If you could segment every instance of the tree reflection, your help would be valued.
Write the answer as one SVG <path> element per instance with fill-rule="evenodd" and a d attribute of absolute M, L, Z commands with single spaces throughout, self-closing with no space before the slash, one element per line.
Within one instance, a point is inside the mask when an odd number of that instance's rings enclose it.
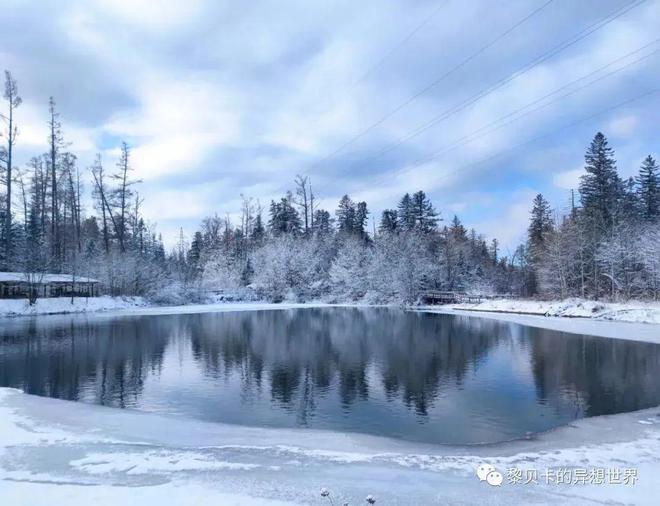
<path fill-rule="evenodd" d="M 29 319 L 3 326 L 0 332 L 0 384 L 20 388 L 28 393 L 71 400 L 88 400 L 99 404 L 126 407 L 141 394 L 146 372 L 160 368 L 167 343 L 167 326 L 163 320 L 142 318 L 127 318 L 92 323 L 79 317 L 47 320 L 42 323 L 36 319 Z"/>
<path fill-rule="evenodd" d="M 225 419 L 229 410 L 234 419 L 251 419 L 250 410 L 260 409 L 264 402 L 270 411 L 258 418 L 269 422 L 272 411 L 285 414 L 297 425 L 314 425 L 315 417 L 330 416 L 355 421 L 346 423 L 350 428 L 379 416 L 386 418 L 402 411 L 415 414 L 414 420 L 463 420 L 461 409 L 480 410 L 487 401 L 492 419 L 514 417 L 507 392 L 497 391 L 498 399 L 479 397 L 480 384 L 474 380 L 490 362 L 489 381 L 500 371 L 491 364 L 498 355 L 503 374 L 518 366 L 522 372 L 522 387 L 535 392 L 538 405 L 549 407 L 557 420 L 633 410 L 660 404 L 657 372 L 660 368 L 660 347 L 656 345 L 565 334 L 486 319 L 404 312 L 397 309 L 319 308 L 314 309 L 110 318 L 67 317 L 13 320 L 0 327 L 0 385 L 22 388 L 28 393 L 122 407 L 139 405 L 148 378 L 162 376 L 166 358 L 179 356 L 181 370 L 201 377 L 205 383 L 202 409 L 215 412 L 213 419 Z M 442 400 L 465 388 L 473 394 L 457 410 Z M 547 429 L 546 412 L 535 411 L 536 404 L 524 414 L 529 422 Z M 177 406 L 196 393 L 194 381 L 177 392 Z M 239 390 L 238 406 L 227 406 L 228 398 L 221 389 L 231 387 Z"/>
<path fill-rule="evenodd" d="M 380 381 L 390 400 L 400 398 L 420 415 L 426 415 L 443 382 L 461 382 L 469 367 L 475 367 L 481 357 L 506 334 L 506 327 L 496 322 L 488 322 L 475 325 L 465 319 L 388 310 L 366 311 L 358 309 L 308 309 L 301 311 L 271 311 L 225 314 L 210 318 L 193 319 L 190 332 L 195 358 L 203 362 L 205 370 L 217 375 L 224 366 L 226 375 L 237 369 L 250 372 L 242 386 L 248 390 L 252 387 L 250 380 L 253 374 L 260 379 L 264 369 L 268 375 L 272 400 L 290 410 L 298 406 L 300 419 L 303 424 L 314 412 L 314 395 L 324 396 L 334 380 L 342 404 L 348 411 L 353 403 L 369 399 L 370 383 L 370 367 L 380 375 Z"/>

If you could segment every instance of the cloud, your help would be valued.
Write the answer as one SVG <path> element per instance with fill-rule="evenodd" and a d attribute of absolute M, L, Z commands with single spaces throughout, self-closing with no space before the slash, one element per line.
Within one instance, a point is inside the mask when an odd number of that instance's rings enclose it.
<path fill-rule="evenodd" d="M 609 122 L 608 131 L 611 135 L 621 138 L 629 137 L 635 134 L 639 123 L 637 117 L 633 115 L 627 115 L 623 116 L 620 116 L 613 119 Z"/>
<path fill-rule="evenodd" d="M 591 0 L 551 6 L 454 71 L 448 72 L 531 11 L 527 2 L 508 3 L 495 10 L 488 2 L 447 2 L 426 25 L 394 52 L 389 51 L 438 6 L 430 0 L 409 1 L 312 3 L 301 0 L 266 0 L 256 3 L 148 0 L 66 0 L 50 3 L 28 0 L 11 3 L 2 11 L 7 20 L 0 35 L 0 56 L 16 74 L 24 101 L 19 113 L 21 134 L 15 155 L 20 165 L 45 149 L 48 96 L 55 95 L 66 138 L 84 166 L 100 151 L 108 167 L 113 167 L 121 140 L 130 143 L 136 176 L 145 180 L 140 189 L 148 220 L 164 220 L 163 231 L 192 226 L 208 212 L 235 213 L 241 192 L 267 203 L 290 188 L 297 173 L 309 174 L 321 202 L 332 210 L 343 193 L 366 200 L 375 219 L 384 208 L 395 206 L 402 193 L 424 189 L 445 217 L 459 211 L 469 226 L 481 224 L 505 242 L 524 232 L 523 199 L 511 210 L 521 188 L 546 193 L 576 186 L 578 170 L 556 171 L 580 164 L 585 147 L 598 129 L 606 131 L 618 153 L 628 153 L 615 144 L 639 141 L 627 157 L 635 161 L 639 153 L 654 152 L 652 132 L 657 102 L 641 101 L 602 115 L 597 113 L 652 86 L 652 76 L 660 75 L 660 64 L 652 58 L 522 118 L 494 123 L 526 105 L 657 37 L 660 5 L 649 1 L 476 101 L 470 100 L 621 6 L 616 0 Z M 564 128 L 584 117 L 590 120 Z"/>
<path fill-rule="evenodd" d="M 584 170 L 583 166 L 578 168 L 562 172 L 560 172 L 553 176 L 552 182 L 556 187 L 567 190 L 576 189 L 579 187 L 580 177 L 584 174 Z"/>

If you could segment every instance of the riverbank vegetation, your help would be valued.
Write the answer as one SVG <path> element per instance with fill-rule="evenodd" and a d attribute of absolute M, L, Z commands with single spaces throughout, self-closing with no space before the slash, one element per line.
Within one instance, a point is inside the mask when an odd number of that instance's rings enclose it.
<path fill-rule="evenodd" d="M 156 227 L 142 216 L 141 184 L 132 171 L 130 146 L 122 142 L 117 160 L 110 164 L 98 157 L 91 167 L 82 168 L 69 147 L 54 98 L 49 102 L 48 151 L 33 157 L 25 167 L 14 167 L 13 155 L 18 136 L 16 112 L 21 104 L 18 86 L 9 72 L 5 75 L 4 145 L 0 154 L 6 191 L 0 196 L 0 270 L 25 272 L 28 277 L 42 272 L 67 273 L 99 279 L 108 294 L 146 296 L 156 303 L 201 302 L 210 294 L 259 299 L 388 302 L 415 302 L 426 289 L 524 296 L 603 298 L 657 298 L 660 293 L 660 188 L 657 162 L 649 155 L 641 164 L 638 177 L 624 180 L 619 177 L 613 152 L 603 134 L 597 134 L 586 153 L 585 171 L 571 208 L 565 212 L 553 210 L 541 194 L 533 202 L 528 241 L 509 255 L 502 255 L 498 242 L 464 226 L 458 216 L 444 216 L 423 190 L 404 194 L 394 207 L 373 217 L 366 202 L 343 195 L 335 210 L 320 208 L 309 177 L 298 175 L 289 192 L 265 206 L 245 196 L 237 220 L 215 214 L 204 219 L 196 232 L 188 239 L 182 231 L 175 247 L 167 253 Z"/>

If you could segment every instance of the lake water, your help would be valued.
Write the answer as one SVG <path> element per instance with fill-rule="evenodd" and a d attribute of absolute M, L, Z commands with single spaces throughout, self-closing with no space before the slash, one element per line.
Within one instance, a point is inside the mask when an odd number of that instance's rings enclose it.
<path fill-rule="evenodd" d="M 471 317 L 407 312 L 396 309 L 358 308 L 315 308 L 308 309 L 146 316 L 78 316 L 6 319 L 0 323 L 0 385 L 18 388 L 32 394 L 194 418 L 207 421 L 265 427 L 301 427 L 365 433 L 431 443 L 468 444 L 504 441 L 552 428 L 582 417 L 630 411 L 660 405 L 660 345 L 576 335 Z"/>

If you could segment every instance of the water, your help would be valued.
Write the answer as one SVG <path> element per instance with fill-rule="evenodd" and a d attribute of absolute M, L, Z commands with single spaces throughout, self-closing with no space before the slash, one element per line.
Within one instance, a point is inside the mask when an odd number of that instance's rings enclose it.
<path fill-rule="evenodd" d="M 312 309 L 146 316 L 73 316 L 3 320 L 0 329 L 0 385 L 20 388 L 31 394 L 188 417 L 209 421 L 265 427 L 302 427 L 365 433 L 431 443 L 468 444 L 498 442 L 557 427 L 578 418 L 635 410 L 660 404 L 660 345 L 568 334 L 479 318 L 406 312 L 395 309 L 324 308 Z"/>

